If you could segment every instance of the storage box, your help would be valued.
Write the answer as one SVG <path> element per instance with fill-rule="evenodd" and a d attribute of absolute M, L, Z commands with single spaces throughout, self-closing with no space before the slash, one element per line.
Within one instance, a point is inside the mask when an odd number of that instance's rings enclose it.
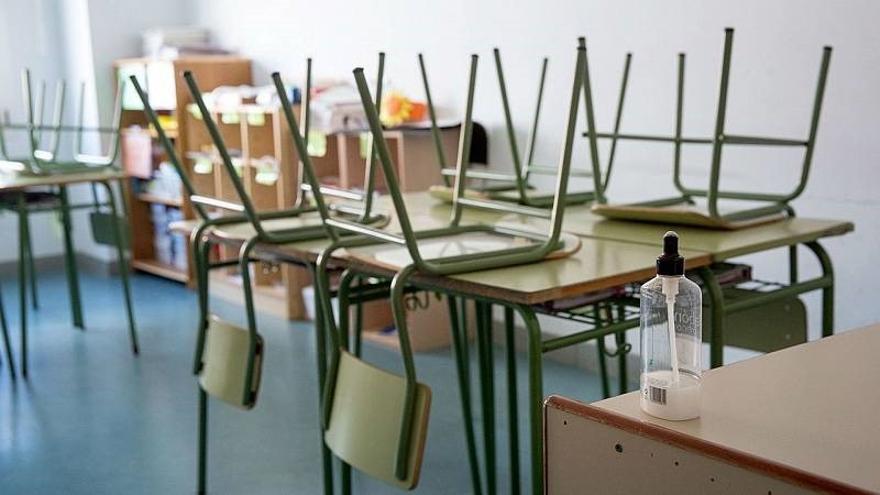
<path fill-rule="evenodd" d="M 150 134 L 147 130 L 139 127 L 132 127 L 123 130 L 121 134 L 121 152 L 123 168 L 127 175 L 138 178 L 145 179 L 150 179 L 152 175 L 152 143 Z"/>

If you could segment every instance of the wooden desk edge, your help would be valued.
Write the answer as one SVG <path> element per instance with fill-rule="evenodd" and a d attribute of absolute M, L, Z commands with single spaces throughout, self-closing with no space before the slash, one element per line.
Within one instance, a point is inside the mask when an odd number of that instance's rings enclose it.
<path fill-rule="evenodd" d="M 0 190 L 5 191 L 16 191 L 23 190 L 34 187 L 59 186 L 120 181 L 126 179 L 127 175 L 122 171 L 104 172 L 89 171 L 81 173 L 64 173 L 40 175 L 32 175 L 22 176 L 33 180 L 31 183 L 10 183 L 4 184 L 0 178 Z"/>
<path fill-rule="evenodd" d="M 546 475 L 550 468 L 547 457 L 548 448 L 546 444 L 548 436 L 547 413 L 549 409 L 554 409 L 620 429 L 624 431 L 716 459 L 729 464 L 744 467 L 793 484 L 815 490 L 832 493 L 870 494 L 874 492 L 827 478 L 787 465 L 729 448 L 650 423 L 640 421 L 613 413 L 608 410 L 556 395 L 551 395 L 544 401 L 544 462 L 545 482 L 550 477 Z"/>
<path fill-rule="evenodd" d="M 748 255 L 781 247 L 793 246 L 810 242 L 815 242 L 825 238 L 832 237 L 841 236 L 854 231 L 855 229 L 854 223 L 845 221 L 839 223 L 817 231 L 803 234 L 787 239 L 781 239 L 763 243 L 759 243 L 751 246 L 716 253 L 712 253 L 714 261 L 724 261 L 735 257 Z"/>

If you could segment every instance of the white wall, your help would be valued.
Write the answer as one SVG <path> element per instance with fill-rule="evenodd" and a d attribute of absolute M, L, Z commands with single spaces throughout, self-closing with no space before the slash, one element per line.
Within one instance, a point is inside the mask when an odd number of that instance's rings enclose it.
<path fill-rule="evenodd" d="M 13 120 L 22 121 L 24 117 L 19 82 L 19 69 L 29 66 L 36 82 L 45 79 L 52 84 L 59 79 L 67 80 L 66 121 L 72 124 L 79 107 L 79 86 L 83 81 L 87 84 L 85 122 L 89 126 L 109 122 L 112 116 L 115 87 L 112 74 L 112 61 L 119 58 L 141 55 L 140 33 L 150 27 L 188 24 L 190 13 L 188 1 L 165 0 L 149 2 L 98 0 L 0 0 L 0 60 L 4 60 L 5 75 L 0 76 L 0 109 L 9 107 Z M 60 229 L 51 215 L 34 215 L 32 228 L 36 255 L 41 256 L 61 254 Z M 88 226 L 88 211 L 78 211 L 73 214 L 75 244 L 78 251 L 97 258 L 110 259 L 112 254 L 109 248 L 95 244 Z M 17 237 L 0 245 L 0 262 L 15 260 L 17 256 Z M 91 195 L 87 186 L 73 186 L 71 192 L 72 201 L 90 201 Z M 18 232 L 13 215 L 5 215 L 0 218 L 0 228 L 9 232 Z M 100 141 L 91 136 L 86 142 L 86 151 L 100 153 Z M 60 150 L 63 156 L 70 156 L 72 142 L 67 135 Z M 19 141 L 9 147 L 24 151 L 24 143 Z"/>
<path fill-rule="evenodd" d="M 163 0 L 144 2 L 103 0 L 66 0 L 63 8 L 66 73 L 68 80 L 78 83 L 86 81 L 88 106 L 87 125 L 111 122 L 116 84 L 113 75 L 112 64 L 115 59 L 141 56 L 141 33 L 151 27 L 187 24 L 189 19 L 189 1 Z M 106 260 L 116 258 L 112 249 L 95 243 L 88 228 L 88 212 L 82 211 L 73 220 L 83 226 L 75 230 L 75 240 L 78 251 Z M 87 201 L 91 196 L 87 187 L 83 186 L 75 193 L 79 199 Z M 98 153 L 104 152 L 97 149 L 92 151 Z"/>
<path fill-rule="evenodd" d="M 0 58 L 3 62 L 4 71 L 0 75 L 0 111 L 8 109 L 13 120 L 20 121 L 25 119 L 20 80 L 20 70 L 24 67 L 30 68 L 35 87 L 42 80 L 47 81 L 50 101 L 55 81 L 63 76 L 63 67 L 53 62 L 58 44 L 57 30 L 58 20 L 55 14 L 57 0 L 0 0 Z M 49 215 L 35 215 L 32 219 L 31 230 L 37 256 L 49 256 L 61 253 L 60 230 Z M 0 262 L 14 260 L 17 256 L 18 243 L 16 218 L 11 212 L 0 212 L 0 232 L 4 232 L 5 239 L 0 245 Z M 7 132 L 9 153 L 25 153 L 29 152 L 22 132 Z"/>
<path fill-rule="evenodd" d="M 551 57 L 551 71 L 542 129 L 544 140 L 539 155 L 555 161 L 577 35 L 587 34 L 600 127 L 610 128 L 624 52 L 635 52 L 624 130 L 667 133 L 673 129 L 676 52 L 688 51 L 685 129 L 688 134 L 708 135 L 712 130 L 724 26 L 736 27 L 728 126 L 730 132 L 805 137 L 822 45 L 829 44 L 835 47 L 810 186 L 795 205 L 801 215 L 852 219 L 858 227 L 854 235 L 825 242 L 837 265 L 837 327 L 848 328 L 880 320 L 880 310 L 865 289 L 874 285 L 880 206 L 878 194 L 880 143 L 875 137 L 880 100 L 880 35 L 874 23 L 880 13 L 880 4 L 864 0 L 840 2 L 806 1 L 604 2 L 576 0 L 517 2 L 506 1 L 374 2 L 259 0 L 244 4 L 231 0 L 194 0 L 193 22 L 211 29 L 216 39 L 254 59 L 258 81 L 266 82 L 268 71 L 279 70 L 291 79 L 299 79 L 307 55 L 314 57 L 317 76 L 347 76 L 357 64 L 374 71 L 375 55 L 379 49 L 387 51 L 389 83 L 421 98 L 415 55 L 421 51 L 426 55 L 436 100 L 456 112 L 463 101 L 468 53 L 475 51 L 482 55 L 479 85 L 484 96 L 476 104 L 476 116 L 492 131 L 492 153 L 498 163 L 508 164 L 490 48 L 501 47 L 514 113 L 523 136 L 528 125 L 540 56 Z M 622 148 L 610 195 L 619 199 L 655 197 L 671 191 L 671 149 L 630 144 Z M 726 154 L 724 186 L 787 190 L 796 178 L 799 155 L 788 153 L 759 154 L 734 152 Z M 762 278 L 786 280 L 784 252 L 748 258 Z M 687 153 L 688 163 L 706 164 L 708 149 Z M 818 325 L 817 296 L 808 296 L 813 331 Z M 803 276 L 816 273 L 815 264 L 807 253 L 802 254 Z M 688 177 L 700 176 L 705 167 L 688 166 Z"/>

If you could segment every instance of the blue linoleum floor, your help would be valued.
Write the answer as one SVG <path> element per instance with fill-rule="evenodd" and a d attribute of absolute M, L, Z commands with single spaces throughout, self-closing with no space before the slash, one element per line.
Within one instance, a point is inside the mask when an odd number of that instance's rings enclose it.
<path fill-rule="evenodd" d="M 71 323 L 63 272 L 40 273 L 40 310 L 30 312 L 30 379 L 11 382 L 5 358 L 0 367 L 0 494 L 182 494 L 195 493 L 196 382 L 190 371 L 196 320 L 196 294 L 175 283 L 139 274 L 132 279 L 142 348 L 139 358 L 130 353 L 118 279 L 82 275 L 86 331 L 75 330 Z M 214 401 L 210 411 L 209 492 L 219 494 L 320 494 L 321 480 L 312 325 L 260 316 L 259 324 L 268 345 L 259 405 L 245 413 Z M 421 484 L 416 493 L 451 494 L 471 492 L 454 366 L 449 351 L 418 354 L 416 362 L 420 380 L 431 386 L 434 398 Z M 600 398 L 598 379 L 581 369 L 545 362 L 545 393 L 563 393 L 589 401 Z M 509 493 L 506 431 L 503 353 L 496 349 L 496 374 L 499 493 Z M 18 298 L 14 279 L 6 277 L 0 282 L 9 327 L 18 359 Z M 365 358 L 382 366 L 397 369 L 400 361 L 395 353 L 365 344 Z M 394 493 L 387 486 L 355 473 L 354 493 Z M 242 321 L 240 308 L 214 300 L 214 309 L 226 318 Z M 525 360 L 519 356 L 520 411 L 525 411 Z M 528 477 L 526 428 L 521 427 L 521 459 L 525 485 Z M 477 436 L 483 438 L 477 421 Z"/>

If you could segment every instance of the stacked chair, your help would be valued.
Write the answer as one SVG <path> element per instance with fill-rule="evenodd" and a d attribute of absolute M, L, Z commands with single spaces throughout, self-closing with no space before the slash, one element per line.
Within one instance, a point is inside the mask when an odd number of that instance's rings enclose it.
<path fill-rule="evenodd" d="M 88 127 L 84 126 L 85 84 L 81 85 L 78 120 L 75 126 L 63 126 L 65 87 L 63 82 L 57 83 L 51 124 L 43 121 L 45 106 L 45 83 L 41 84 L 36 103 L 33 93 L 30 72 L 26 69 L 22 73 L 22 90 L 27 123 L 14 125 L 5 111 L 0 126 L 0 152 L 3 160 L 0 164 L 5 173 L 32 175 L 45 175 L 90 172 L 113 168 L 118 157 L 121 116 L 121 85 L 117 90 L 112 126 L 107 127 Z M 70 214 L 71 210 L 84 208 L 93 210 L 89 217 L 96 242 L 116 247 L 118 266 L 123 287 L 132 352 L 138 353 L 137 335 L 133 312 L 127 262 L 124 253 L 127 230 L 125 218 L 118 215 L 114 191 L 108 182 L 98 179 L 91 183 L 93 202 L 75 205 L 70 204 L 67 188 L 61 185 L 55 190 L 27 190 L 17 193 L 11 193 L 0 199 L 3 208 L 16 212 L 19 218 L 19 263 L 21 326 L 21 367 L 23 376 L 27 376 L 27 286 L 30 281 L 33 308 L 38 307 L 35 273 L 28 216 L 32 213 L 52 211 L 59 213 L 64 240 L 65 262 L 74 327 L 84 328 Z M 106 154 L 87 154 L 82 151 L 83 136 L 87 132 L 110 136 Z M 29 153 L 19 156 L 8 152 L 5 130 L 25 131 Z M 73 160 L 61 160 L 58 153 L 62 133 L 71 131 L 75 132 Z M 102 201 L 98 197 L 96 181 L 105 188 L 106 199 Z M 44 147 L 45 134 L 50 134 L 48 145 Z"/>
<path fill-rule="evenodd" d="M 239 199 L 239 203 L 201 195 L 195 189 L 149 102 L 149 98 L 134 76 L 131 81 L 142 101 L 149 121 L 156 129 L 160 140 L 170 161 L 181 177 L 183 185 L 199 218 L 199 222 L 191 234 L 192 255 L 195 263 L 200 315 L 193 370 L 199 378 L 199 418 L 198 493 L 205 493 L 207 489 L 207 400 L 209 395 L 241 409 L 250 409 L 255 406 L 259 389 L 264 342 L 257 330 L 256 314 L 249 265 L 257 260 L 253 249 L 259 244 L 283 244 L 326 237 L 323 214 L 380 225 L 389 218 L 372 210 L 373 180 L 366 182 L 366 189 L 361 193 L 320 185 L 279 75 L 274 75 L 285 119 L 289 125 L 300 160 L 297 187 L 300 193 L 294 206 L 289 209 L 267 212 L 258 211 L 236 171 L 221 134 L 206 105 L 194 76 L 186 71 L 184 78 L 220 157 L 221 164 Z M 208 303 L 210 269 L 238 266 L 241 274 L 247 325 L 245 329 L 210 314 Z M 325 339 L 322 322 L 316 318 L 316 341 L 319 383 L 324 383 L 325 357 Z M 212 246 L 218 243 L 239 246 L 238 256 L 222 260 L 211 260 Z M 306 88 L 302 107 L 304 125 L 302 132 L 307 135 L 309 99 L 311 88 L 311 58 L 307 62 Z M 324 456 L 325 490 L 332 492 L 330 458 L 328 453 Z M 347 200 L 328 204 L 324 198 L 325 193 Z M 380 54 L 380 81 L 384 55 Z M 221 210 L 226 214 L 214 215 L 211 210 Z"/>
<path fill-rule="evenodd" d="M 325 443 L 344 463 L 394 486 L 410 490 L 417 485 L 430 405 L 430 390 L 417 380 L 405 314 L 404 291 L 411 278 L 421 273 L 447 276 L 474 271 L 529 263 L 573 252 L 579 247 L 578 239 L 562 235 L 564 197 L 568 184 L 579 96 L 584 74 L 585 46 L 579 47 L 564 143 L 552 208 L 548 210 L 464 197 L 468 166 L 467 157 L 473 124 L 472 115 L 478 56 L 472 56 L 467 101 L 456 169 L 451 219 L 448 227 L 419 231 L 414 228 L 401 192 L 375 107 L 361 68 L 354 72 L 390 197 L 394 207 L 399 234 L 362 226 L 340 219 L 327 218 L 326 224 L 334 242 L 318 256 L 318 288 L 325 315 L 323 320 L 334 343 L 324 393 Z M 345 247 L 348 258 L 370 257 L 374 246 L 363 246 L 373 243 L 400 245 L 398 252 L 381 260 L 381 264 L 395 266 L 396 274 L 392 279 L 390 298 L 405 371 L 403 377 L 374 367 L 348 351 L 343 336 L 347 334 L 346 299 L 354 269 L 344 272 L 339 285 L 339 327 L 335 324 L 328 273 L 334 253 Z M 518 225 L 465 224 L 462 219 L 464 206 L 539 217 L 550 220 L 549 232 L 540 232 Z M 460 252 L 442 254 L 444 243 L 459 243 L 465 246 Z M 355 238 L 342 238 L 343 231 L 361 234 Z M 485 309 L 481 314 L 484 324 L 488 319 Z"/>
<path fill-rule="evenodd" d="M 805 191 L 810 171 L 826 84 L 832 49 L 826 45 L 823 49 L 808 131 L 807 139 L 794 139 L 730 134 L 725 131 L 734 30 L 727 27 L 725 34 L 718 101 L 713 135 L 709 138 L 695 138 L 682 136 L 684 93 L 685 55 L 679 53 L 676 107 L 675 132 L 673 136 L 665 136 L 619 133 L 620 112 L 613 133 L 590 132 L 588 136 L 591 150 L 597 149 L 596 139 L 649 141 L 670 143 L 674 145 L 673 182 L 680 195 L 631 204 L 610 204 L 602 188 L 598 188 L 593 212 L 611 218 L 688 225 L 718 229 L 735 229 L 779 219 L 794 213 L 790 203 Z M 789 193 L 769 193 L 723 190 L 720 185 L 723 150 L 729 146 L 786 147 L 804 149 L 799 181 Z M 682 176 L 681 156 L 682 146 L 687 145 L 708 145 L 713 147 L 707 188 L 696 188 L 685 185 Z M 719 200 L 757 202 L 762 206 L 751 206 L 724 212 L 719 204 Z M 705 198 L 705 206 L 696 204 L 695 198 Z M 622 109 L 622 93 L 618 109 Z M 598 170 L 594 169 L 594 177 Z"/>
<path fill-rule="evenodd" d="M 529 182 L 530 176 L 545 175 L 555 175 L 558 171 L 553 167 L 535 163 L 535 147 L 538 140 L 539 123 L 543 101 L 545 82 L 549 60 L 545 57 L 542 61 L 534 113 L 524 156 L 520 156 L 520 147 L 517 139 L 509 103 L 508 92 L 499 48 L 494 48 L 493 54 L 504 116 L 507 139 L 513 162 L 513 173 L 509 174 L 485 171 L 470 171 L 465 196 L 511 202 L 533 207 L 548 208 L 552 206 L 554 193 L 538 192 Z M 420 53 L 419 60 L 420 69 L 425 92 L 433 137 L 445 184 L 432 187 L 431 191 L 434 196 L 451 202 L 453 193 L 449 179 L 457 174 L 456 167 L 449 167 L 441 143 L 435 108 L 431 95 L 424 59 Z M 592 201 L 595 196 L 593 190 L 567 192 L 565 198 L 566 204 L 578 204 Z M 571 177 L 588 178 L 592 177 L 592 168 L 570 171 Z M 485 183 L 481 186 L 471 183 L 473 179 Z"/>

